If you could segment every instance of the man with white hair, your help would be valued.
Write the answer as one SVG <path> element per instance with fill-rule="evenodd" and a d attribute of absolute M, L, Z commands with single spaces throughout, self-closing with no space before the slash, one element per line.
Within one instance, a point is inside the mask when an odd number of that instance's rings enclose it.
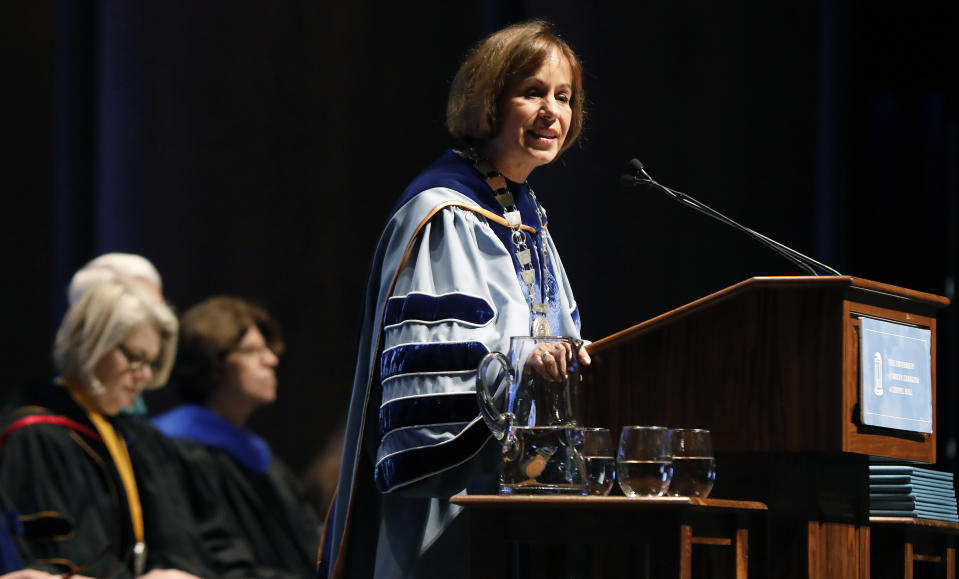
<path fill-rule="evenodd" d="M 88 289 L 101 282 L 111 280 L 120 277 L 137 283 L 158 297 L 162 298 L 162 281 L 158 271 L 148 259 L 136 254 L 114 252 L 102 255 L 90 261 L 73 275 L 68 290 L 68 304 L 73 305 Z"/>

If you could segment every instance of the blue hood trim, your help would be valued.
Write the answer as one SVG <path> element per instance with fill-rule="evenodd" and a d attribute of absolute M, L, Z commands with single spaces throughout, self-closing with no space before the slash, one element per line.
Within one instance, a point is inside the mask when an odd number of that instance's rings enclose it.
<path fill-rule="evenodd" d="M 170 438 L 189 438 L 202 444 L 224 450 L 247 468 L 259 474 L 265 474 L 272 461 L 272 455 L 268 443 L 250 430 L 238 426 L 202 406 L 189 404 L 177 407 L 153 419 L 153 425 Z"/>

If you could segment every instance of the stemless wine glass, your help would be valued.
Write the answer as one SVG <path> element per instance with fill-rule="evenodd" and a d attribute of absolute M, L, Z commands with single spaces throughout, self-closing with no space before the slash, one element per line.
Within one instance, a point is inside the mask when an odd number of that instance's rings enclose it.
<path fill-rule="evenodd" d="M 623 492 L 627 497 L 646 496 L 662 496 L 667 492 L 672 476 L 672 466 L 669 450 L 670 432 L 668 428 L 655 426 L 625 426 L 622 431 L 616 464 L 616 478 Z"/>
<path fill-rule="evenodd" d="M 583 428 L 583 439 L 582 454 L 585 460 L 589 495 L 607 496 L 612 488 L 615 477 L 615 455 L 609 428 Z"/>
<path fill-rule="evenodd" d="M 712 489 L 715 481 L 715 462 L 709 430 L 701 429 L 673 429 L 671 434 L 670 451 L 673 467 L 673 475 L 669 489 L 669 495 L 680 496 L 707 498 Z"/>

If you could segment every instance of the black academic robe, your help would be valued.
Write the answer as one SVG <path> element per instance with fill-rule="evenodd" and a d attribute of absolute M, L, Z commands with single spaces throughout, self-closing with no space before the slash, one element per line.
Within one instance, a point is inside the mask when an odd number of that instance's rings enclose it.
<path fill-rule="evenodd" d="M 84 575 L 99 577 L 114 573 L 116 577 L 132 577 L 132 548 L 135 541 L 132 522 L 122 481 L 106 446 L 97 437 L 95 427 L 63 386 L 40 383 L 22 391 L 8 406 L 0 423 L 0 433 L 6 433 L 10 425 L 26 415 L 56 415 L 68 418 L 81 428 L 42 423 L 25 426 L 8 433 L 0 445 L 0 486 L 24 521 L 24 536 L 28 549 L 26 565 L 56 573 L 80 567 Z M 128 446 L 142 504 L 147 550 L 147 568 L 178 568 L 202 577 L 220 577 L 215 562 L 205 550 L 201 534 L 209 530 L 193 518 L 185 474 L 175 447 L 142 417 L 121 416 L 109 419 Z"/>
<path fill-rule="evenodd" d="M 194 479 L 192 485 L 201 495 L 201 502 L 212 504 L 219 499 L 229 505 L 228 513 L 220 514 L 228 519 L 222 523 L 244 538 L 256 563 L 258 578 L 311 578 L 315 576 L 321 524 L 304 495 L 300 485 L 290 470 L 275 456 L 265 473 L 260 474 L 241 464 L 226 451 L 185 438 L 177 438 L 176 441 Z M 220 559 L 227 559 L 221 552 Z"/>

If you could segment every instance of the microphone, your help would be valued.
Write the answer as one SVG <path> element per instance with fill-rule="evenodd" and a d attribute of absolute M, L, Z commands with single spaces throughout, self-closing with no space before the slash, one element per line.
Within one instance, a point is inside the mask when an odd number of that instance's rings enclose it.
<path fill-rule="evenodd" d="M 626 187 L 631 187 L 637 184 L 637 178 L 632 175 L 625 174 L 620 176 L 620 182 L 621 186 Z"/>
<path fill-rule="evenodd" d="M 783 257 L 801 269 L 805 270 L 811 275 L 817 276 L 824 272 L 834 275 L 841 275 L 837 270 L 780 243 L 736 222 L 686 194 L 663 185 L 652 178 L 638 159 L 632 158 L 628 164 L 632 173 L 621 175 L 620 184 L 625 187 L 634 187 L 640 185 L 651 186 L 665 193 L 671 198 L 682 204 L 723 223 L 747 235 Z"/>

